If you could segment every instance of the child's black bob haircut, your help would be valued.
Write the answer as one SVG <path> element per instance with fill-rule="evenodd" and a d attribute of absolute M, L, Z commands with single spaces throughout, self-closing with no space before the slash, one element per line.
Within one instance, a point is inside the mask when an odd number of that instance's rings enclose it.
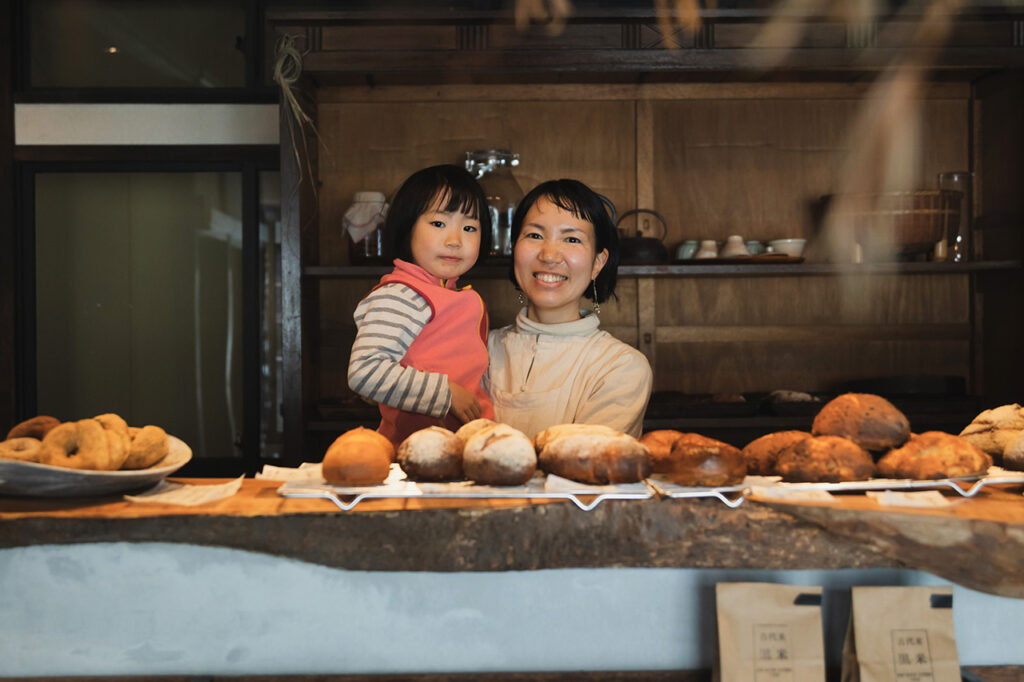
<path fill-rule="evenodd" d="M 544 182 L 532 189 L 518 205 L 511 226 L 511 242 L 513 249 L 519 238 L 525 217 L 536 201 L 544 196 L 557 206 L 578 218 L 591 223 L 595 234 L 595 254 L 607 249 L 609 258 L 595 280 L 597 303 L 605 301 L 614 294 L 620 257 L 618 235 L 611 212 L 615 210 L 611 202 L 579 181 L 571 179 L 559 179 Z M 515 278 L 514 259 L 509 271 L 509 279 L 518 290 L 519 286 Z M 594 287 L 590 286 L 583 292 L 584 297 L 594 300 Z"/>
<path fill-rule="evenodd" d="M 404 181 L 393 197 L 385 220 L 384 231 L 390 257 L 412 262 L 411 243 L 412 230 L 419 217 L 430 209 L 440 197 L 441 203 L 440 210 L 447 212 L 461 212 L 479 220 L 481 232 L 479 258 L 486 257 L 490 250 L 491 232 L 491 221 L 485 194 L 473 175 L 464 168 L 449 163 L 425 168 L 414 173 Z"/>

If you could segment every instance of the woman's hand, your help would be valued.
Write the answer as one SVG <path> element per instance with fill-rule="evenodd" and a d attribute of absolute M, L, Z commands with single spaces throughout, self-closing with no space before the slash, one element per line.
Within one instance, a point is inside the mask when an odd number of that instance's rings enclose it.
<path fill-rule="evenodd" d="M 449 379 L 448 383 L 451 395 L 451 399 L 450 412 L 463 423 L 467 423 L 480 417 L 482 413 L 482 408 L 473 393 Z"/>

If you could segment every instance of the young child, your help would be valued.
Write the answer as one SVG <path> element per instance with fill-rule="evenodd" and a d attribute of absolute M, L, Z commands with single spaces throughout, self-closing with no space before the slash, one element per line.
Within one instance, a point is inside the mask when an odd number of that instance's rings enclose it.
<path fill-rule="evenodd" d="M 472 419 L 494 416 L 492 405 L 480 382 L 489 362 L 487 353 L 488 317 L 481 297 L 468 286 L 457 289 L 455 280 L 473 266 L 481 252 L 489 249 L 490 220 L 485 194 L 471 174 L 456 165 L 438 165 L 418 171 L 408 178 L 395 194 L 383 228 L 396 267 L 358 304 L 353 316 L 358 329 L 350 359 L 347 381 L 354 392 L 379 404 L 382 419 L 378 431 L 398 446 L 410 433 L 435 424 L 454 430 Z"/>

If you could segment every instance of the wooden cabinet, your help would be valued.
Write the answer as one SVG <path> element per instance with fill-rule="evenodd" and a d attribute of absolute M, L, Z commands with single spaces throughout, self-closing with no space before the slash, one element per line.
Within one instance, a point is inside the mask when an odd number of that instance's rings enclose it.
<path fill-rule="evenodd" d="M 522 164 L 513 172 L 524 189 L 555 176 L 579 178 L 610 198 L 620 210 L 655 208 L 666 218 L 669 253 L 684 239 L 809 238 L 808 261 L 798 265 L 694 265 L 622 267 L 617 301 L 602 307 L 602 327 L 646 353 L 655 369 L 655 391 L 685 394 L 762 393 L 778 388 L 827 393 L 842 381 L 904 375 L 961 376 L 977 401 L 993 405 L 1020 399 L 1024 380 L 1021 324 L 1024 143 L 1021 123 L 1024 53 L 1018 44 L 1022 18 L 1006 11 L 980 10 L 958 19 L 935 57 L 927 45 L 915 49 L 936 59 L 917 97 L 921 153 L 910 162 L 921 187 L 933 187 L 939 171 L 974 171 L 975 254 L 971 263 L 902 263 L 851 265 L 841 252 L 823 250 L 812 211 L 815 200 L 840 185 L 840 160 L 864 141 L 850 133 L 865 104 L 878 99 L 872 87 L 891 59 L 903 53 L 915 16 L 853 27 L 820 16 L 803 22 L 795 50 L 761 31 L 774 16 L 767 10 L 705 12 L 700 30 L 666 32 L 654 13 L 623 2 L 621 9 L 580 10 L 556 38 L 539 29 L 517 33 L 508 14 L 473 9 L 398 13 L 286 11 L 271 14 L 276 32 L 291 35 L 304 52 L 302 76 L 293 89 L 318 128 L 295 159 L 285 118 L 282 153 L 285 234 L 285 417 L 288 457 L 298 460 L 366 414 L 345 386 L 348 352 L 355 334 L 351 310 L 385 269 L 350 267 L 341 217 L 357 190 L 393 191 L 410 172 L 432 163 L 461 163 L 467 150 L 498 148 L 519 152 Z M 518 307 L 503 264 L 484 262 L 468 276 L 488 304 L 494 325 L 510 323 Z M 804 423 L 801 419 L 700 420 L 679 415 L 675 423 L 690 430 L 734 432 L 733 440 Z M 944 418 L 957 425 L 976 404 L 961 403 Z M 778 64 L 772 69 L 754 68 L 759 59 Z M 679 46 L 665 47 L 670 32 Z"/>

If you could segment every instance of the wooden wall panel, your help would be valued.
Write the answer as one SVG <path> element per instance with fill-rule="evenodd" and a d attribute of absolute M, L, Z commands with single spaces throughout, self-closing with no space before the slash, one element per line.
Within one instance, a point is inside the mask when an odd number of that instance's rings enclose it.
<path fill-rule="evenodd" d="M 559 177 L 575 177 L 608 197 L 620 207 L 634 205 L 636 192 L 635 165 L 634 103 L 627 101 L 534 101 L 478 102 L 470 100 L 435 102 L 323 104 L 319 109 L 321 132 L 326 148 L 321 154 L 321 264 L 347 265 L 347 247 L 340 231 L 341 218 L 355 191 L 374 190 L 391 193 L 408 175 L 422 167 L 439 163 L 463 163 L 466 151 L 495 148 L 519 152 L 522 164 L 513 172 L 525 192 L 541 181 Z"/>
<path fill-rule="evenodd" d="M 934 323 L 939 324 L 969 324 L 969 275 L 917 275 L 748 277 L 659 279 L 656 294 L 659 326 L 692 325 L 826 325 L 830 324 L 889 325 Z"/>
<path fill-rule="evenodd" d="M 837 191 L 837 169 L 848 142 L 846 133 L 863 100 L 853 98 L 799 99 L 660 101 L 652 104 L 654 136 L 654 205 L 668 220 L 670 248 L 685 239 L 723 239 L 731 234 L 762 240 L 790 237 L 813 238 L 811 204 L 823 195 Z M 934 188 L 939 171 L 967 168 L 968 162 L 968 104 L 965 98 L 923 100 L 922 105 L 922 135 L 919 187 Z"/>
<path fill-rule="evenodd" d="M 719 96 L 713 84 L 687 90 L 675 86 L 608 89 L 550 86 L 535 90 L 499 86 L 479 88 L 324 89 L 318 113 L 323 141 L 320 157 L 320 265 L 345 265 L 349 261 L 340 218 L 358 190 L 393 191 L 410 172 L 433 163 L 461 163 L 467 149 L 506 148 L 521 153 L 522 165 L 514 172 L 524 190 L 549 177 L 577 177 L 611 198 L 621 212 L 642 205 L 666 215 L 670 253 L 683 238 L 724 238 L 732 233 L 763 240 L 789 236 L 813 237 L 810 201 L 835 190 L 836 171 L 865 89 L 811 84 L 750 85 L 741 93 L 724 83 Z M 969 275 L 935 275 L 823 276 L 619 279 L 619 299 L 602 305 L 602 328 L 646 352 L 655 363 L 656 389 L 694 393 L 767 391 L 777 388 L 828 391 L 836 382 L 883 375 L 940 374 L 971 376 L 971 297 Z M 922 103 L 921 187 L 934 187 L 937 172 L 969 167 L 968 90 L 936 87 Z M 338 280 L 321 284 L 321 396 L 344 395 L 349 348 L 355 332 L 350 312 L 374 280 Z M 503 278 L 473 282 L 490 309 L 492 328 L 511 323 L 520 306 L 512 285 Z M 644 284 L 654 295 L 640 295 Z"/>
<path fill-rule="evenodd" d="M 658 354 L 659 364 L 655 377 L 655 391 L 681 391 L 692 394 L 752 392 L 765 392 L 777 389 L 829 392 L 839 382 L 868 378 L 915 375 L 940 375 L 963 376 L 964 359 L 968 352 L 968 340 L 946 339 L 927 342 L 900 340 L 896 341 L 824 338 L 816 342 L 794 343 L 785 341 L 748 343 L 722 342 L 695 344 L 659 344 Z"/>
<path fill-rule="evenodd" d="M 960 275 L 890 275 L 870 277 L 798 277 L 659 280 L 656 295 L 658 337 L 656 390 L 714 393 L 788 389 L 826 391 L 838 382 L 870 377 L 916 374 L 970 376 L 970 290 L 968 274 Z"/>

